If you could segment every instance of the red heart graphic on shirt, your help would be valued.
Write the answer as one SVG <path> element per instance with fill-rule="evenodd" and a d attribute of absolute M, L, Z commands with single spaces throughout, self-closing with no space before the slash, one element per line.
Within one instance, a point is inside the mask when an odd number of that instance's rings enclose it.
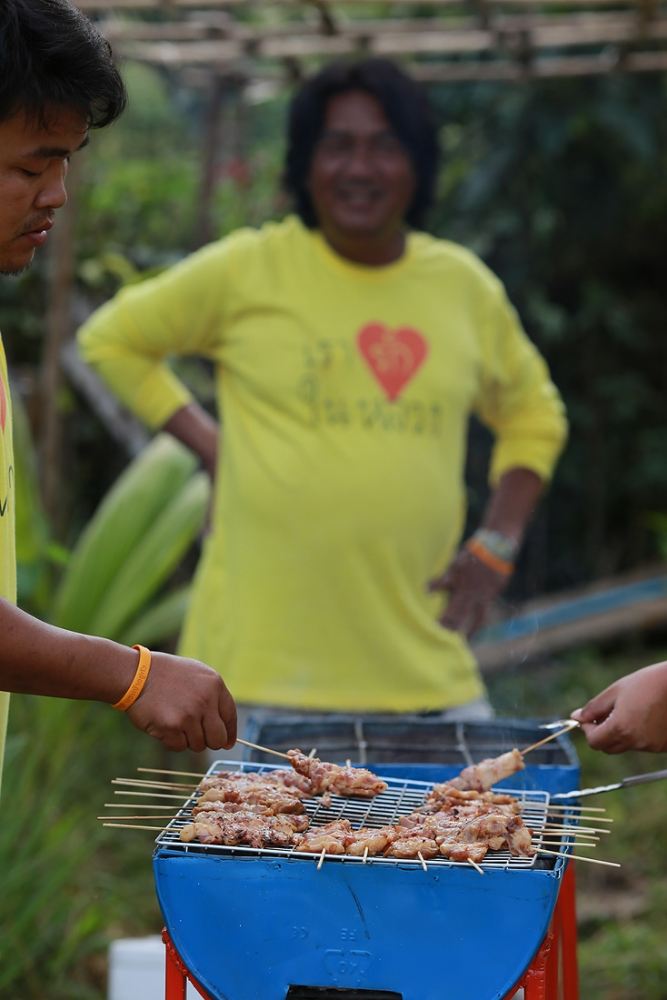
<path fill-rule="evenodd" d="M 4 433 L 6 423 L 7 411 L 7 399 L 3 381 L 0 376 L 0 427 Z"/>
<path fill-rule="evenodd" d="M 360 351 L 390 401 L 395 400 L 423 363 L 428 352 L 428 345 L 424 337 L 415 329 L 408 327 L 393 329 L 381 323 L 377 322 L 368 324 L 360 330 L 357 339 Z"/>

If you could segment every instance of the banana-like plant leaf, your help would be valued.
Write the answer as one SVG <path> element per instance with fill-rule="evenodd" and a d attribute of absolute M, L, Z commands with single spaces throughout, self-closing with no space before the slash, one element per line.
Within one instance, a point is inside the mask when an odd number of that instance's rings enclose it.
<path fill-rule="evenodd" d="M 166 504 L 169 510 L 170 498 L 178 497 L 196 467 L 196 460 L 190 452 L 167 435 L 159 435 L 128 467 L 107 495 L 84 531 L 71 557 L 54 602 L 52 620 L 59 626 L 77 631 L 92 632 L 94 622 L 110 620 L 122 625 L 117 614 L 104 615 L 108 596 L 119 592 L 118 581 L 126 581 L 128 564 L 136 566 L 135 553 L 143 548 L 155 525 L 159 523 Z M 123 613 L 127 618 L 139 611 L 134 600 L 123 602 Z M 147 597 L 155 583 L 155 575 L 152 569 L 147 570 L 153 581 L 150 588 L 143 588 Z M 182 552 L 183 532 L 177 529 L 178 549 Z M 194 535 L 190 529 L 188 543 Z"/>
<path fill-rule="evenodd" d="M 129 621 L 136 616 L 174 569 L 194 539 L 204 520 L 210 493 L 209 477 L 202 471 L 190 478 L 155 517 L 150 525 L 144 525 L 144 533 L 127 555 L 122 565 L 118 567 L 91 619 L 90 632 L 115 639 Z"/>
<path fill-rule="evenodd" d="M 189 602 L 191 588 L 187 586 L 168 593 L 127 625 L 118 637 L 118 641 L 127 645 L 139 643 L 149 647 L 159 648 L 177 636 L 180 631 Z"/>

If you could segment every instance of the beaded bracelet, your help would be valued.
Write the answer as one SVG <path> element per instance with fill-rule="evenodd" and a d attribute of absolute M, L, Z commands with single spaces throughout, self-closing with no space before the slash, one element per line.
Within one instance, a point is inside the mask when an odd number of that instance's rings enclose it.
<path fill-rule="evenodd" d="M 135 675 L 130 685 L 124 695 L 112 707 L 117 710 L 122 711 L 127 711 L 138 699 L 144 688 L 151 668 L 152 660 L 152 653 L 145 647 L 136 643 L 132 648 L 139 652 L 139 661 Z"/>
<path fill-rule="evenodd" d="M 508 561 L 504 560 L 490 552 L 477 538 L 471 537 L 465 544 L 465 548 L 474 556 L 492 570 L 500 575 L 507 576 L 511 575 L 514 569 L 514 564 Z"/>

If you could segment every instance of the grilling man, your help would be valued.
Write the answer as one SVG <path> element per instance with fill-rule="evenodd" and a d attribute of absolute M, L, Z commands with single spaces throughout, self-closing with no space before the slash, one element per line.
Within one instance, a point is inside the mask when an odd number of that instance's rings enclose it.
<path fill-rule="evenodd" d="M 564 442 L 563 408 L 543 361 L 524 333 L 498 279 L 470 251 L 421 232 L 433 194 L 438 164 L 436 129 L 423 94 L 414 82 L 389 61 L 374 59 L 328 66 L 302 87 L 291 104 L 285 177 L 296 213 L 256 231 L 242 230 L 200 251 L 156 278 L 122 292 L 90 319 L 81 332 L 82 351 L 122 399 L 153 428 L 164 427 L 196 452 L 216 481 L 212 528 L 196 577 L 181 648 L 225 671 L 246 714 L 357 713 L 365 718 L 426 711 L 446 718 L 485 718 L 491 710 L 466 638 L 480 623 L 486 607 L 507 582 L 528 521 Z M 468 417 L 477 414 L 497 435 L 491 470 L 492 496 L 478 531 L 459 549 L 464 513 L 463 471 Z M 170 355 L 204 355 L 215 364 L 222 433 L 167 367 Z"/>
<path fill-rule="evenodd" d="M 69 0 L 2 0 L 0 7 L 0 273 L 18 274 L 30 264 L 36 250 L 46 242 L 56 211 L 66 202 L 65 181 L 68 160 L 88 141 L 89 129 L 110 124 L 122 110 L 126 101 L 123 85 L 111 59 L 108 45 Z M 109 641 L 55 629 L 23 613 L 14 606 L 16 591 L 14 527 L 16 497 L 13 466 L 11 410 L 4 348 L 0 337 L 0 692 L 17 692 L 103 701 L 127 711 L 132 723 L 173 749 L 221 748 L 235 741 L 235 706 L 219 674 L 199 662 L 130 648 Z M 0 693 L 0 774 L 5 736 L 9 695 Z"/>

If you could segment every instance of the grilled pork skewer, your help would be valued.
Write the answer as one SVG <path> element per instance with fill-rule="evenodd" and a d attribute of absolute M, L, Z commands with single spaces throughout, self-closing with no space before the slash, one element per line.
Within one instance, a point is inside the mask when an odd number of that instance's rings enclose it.
<path fill-rule="evenodd" d="M 487 791 L 499 781 L 516 773 L 525 767 L 522 755 L 516 748 L 497 757 L 486 759 L 477 764 L 468 766 L 455 778 L 443 784 L 463 790 Z"/>
<path fill-rule="evenodd" d="M 387 789 L 387 784 L 367 769 L 338 765 L 321 761 L 315 757 L 309 757 L 298 749 L 288 750 L 287 755 L 295 771 L 311 780 L 314 796 L 324 792 L 346 796 L 374 797 Z"/>
<path fill-rule="evenodd" d="M 296 841 L 295 849 L 300 852 L 322 853 L 336 855 L 346 854 L 345 839 L 354 832 L 348 819 L 340 819 L 318 827 L 314 827 L 310 829 Z"/>
<path fill-rule="evenodd" d="M 211 787 L 200 796 L 197 804 L 219 802 L 254 803 L 265 807 L 275 813 L 304 813 L 304 807 L 300 797 L 290 792 L 285 788 L 281 789 L 267 784 L 255 783 L 249 783 L 245 785 L 239 782 L 222 783 L 214 787 Z"/>
<path fill-rule="evenodd" d="M 414 859 L 421 855 L 422 859 L 431 859 L 437 856 L 439 852 L 438 846 L 435 841 L 431 838 L 419 835 L 410 835 L 410 836 L 399 838 L 394 841 L 385 852 L 385 856 L 403 859 Z"/>
<path fill-rule="evenodd" d="M 222 784 L 237 783 L 242 784 L 256 784 L 283 787 L 287 788 L 290 792 L 306 797 L 314 795 L 312 785 L 308 778 L 290 769 L 277 769 L 272 771 L 260 772 L 240 772 L 223 771 L 205 776 L 199 784 L 198 788 L 202 791 L 218 787 Z"/>
<path fill-rule="evenodd" d="M 307 817 L 283 814 L 264 816 L 251 812 L 242 812 L 227 814 L 216 811 L 203 811 L 198 814 L 193 823 L 187 825 L 180 833 L 180 839 L 185 842 L 196 840 L 205 844 L 223 844 L 230 846 L 246 844 L 257 849 L 272 846 L 290 847 L 294 845 L 298 834 L 306 829 L 309 821 Z"/>

